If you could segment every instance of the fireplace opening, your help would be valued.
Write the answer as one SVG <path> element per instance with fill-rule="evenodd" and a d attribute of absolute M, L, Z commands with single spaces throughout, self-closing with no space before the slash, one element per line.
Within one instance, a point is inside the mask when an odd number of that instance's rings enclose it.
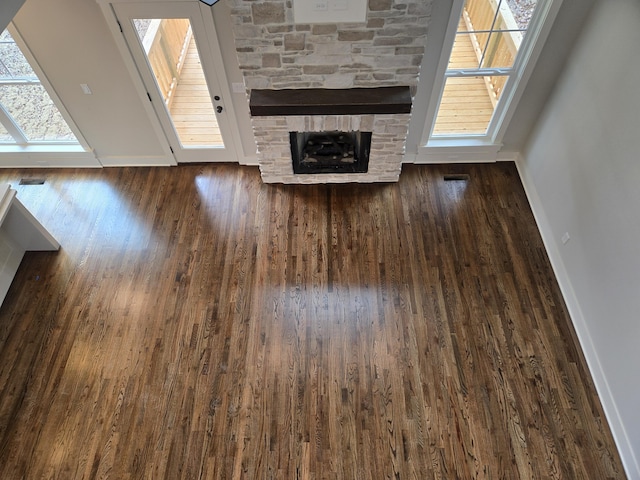
<path fill-rule="evenodd" d="M 366 173 L 368 169 L 369 154 L 371 144 L 372 132 L 347 132 L 332 131 L 328 132 L 290 132 L 290 139 L 294 174 L 343 173 Z"/>

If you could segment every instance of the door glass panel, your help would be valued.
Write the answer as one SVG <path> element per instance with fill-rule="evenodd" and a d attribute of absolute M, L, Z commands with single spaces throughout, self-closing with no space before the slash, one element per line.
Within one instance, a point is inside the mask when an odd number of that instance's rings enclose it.
<path fill-rule="evenodd" d="M 140 41 L 175 131 L 184 148 L 207 147 L 224 147 L 217 120 L 189 19 L 184 18 L 156 19 L 140 18 L 133 20 L 134 29 Z"/>

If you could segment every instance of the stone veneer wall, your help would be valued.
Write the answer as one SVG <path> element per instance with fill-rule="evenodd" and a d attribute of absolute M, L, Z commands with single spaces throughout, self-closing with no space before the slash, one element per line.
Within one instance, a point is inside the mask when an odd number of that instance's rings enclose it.
<path fill-rule="evenodd" d="M 383 115 L 371 115 L 286 116 L 254 117 L 252 121 L 260 155 L 260 169 L 262 178 L 265 183 L 335 183 L 358 182 L 362 183 L 381 182 L 394 182 L 399 179 L 406 135 L 410 114 Z M 372 132 L 371 151 L 367 173 L 305 174 L 293 174 L 289 132 L 355 131 Z"/>
<path fill-rule="evenodd" d="M 369 0 L 366 23 L 294 24 L 292 0 L 227 0 L 230 4 L 237 55 L 247 89 L 328 88 L 346 88 L 396 86 L 410 86 L 415 93 L 426 42 L 427 27 L 433 0 Z M 399 176 L 410 115 L 330 116 L 322 120 L 318 117 L 251 117 L 264 182 L 306 183 L 394 181 Z M 368 174 L 312 175 L 293 175 L 288 131 L 299 131 L 301 126 L 310 126 L 303 131 L 320 131 L 331 130 L 334 123 L 343 131 L 355 130 L 355 125 L 363 123 L 371 126 L 371 130 L 359 129 L 374 132 Z"/>

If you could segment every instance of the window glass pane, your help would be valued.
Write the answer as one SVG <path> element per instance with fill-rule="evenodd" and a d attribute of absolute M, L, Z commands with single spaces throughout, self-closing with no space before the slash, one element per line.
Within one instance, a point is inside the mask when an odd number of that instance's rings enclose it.
<path fill-rule="evenodd" d="M 537 0 L 501 0 L 497 2 L 490 0 L 466 0 L 458 28 L 458 37 L 468 37 L 475 51 L 478 62 L 476 66 L 470 68 L 509 68 L 513 66 L 517 54 L 537 4 Z M 469 68 L 466 63 L 463 67 L 450 63 L 449 69 L 462 68 Z M 462 38 L 456 38 L 456 42 L 467 42 Z"/>
<path fill-rule="evenodd" d="M 538 3 L 538 0 L 506 0 L 514 20 L 518 28 L 526 31 L 533 16 L 533 13 Z"/>
<path fill-rule="evenodd" d="M 465 3 L 457 30 L 457 32 L 468 32 L 474 30 L 473 25 L 471 25 L 469 17 L 467 13 L 468 5 L 470 1 L 466 0 Z"/>
<path fill-rule="evenodd" d="M 496 102 L 500 99 L 506 83 L 510 77 L 508 76 L 486 76 L 485 81 L 489 94 L 493 102 Z"/>
<path fill-rule="evenodd" d="M 481 67 L 484 68 L 509 68 L 513 66 L 521 42 L 522 36 L 520 32 L 494 32 L 493 31 L 488 38 L 484 48 Z"/>
<path fill-rule="evenodd" d="M 14 139 L 12 138 L 3 126 L 4 125 L 0 124 L 0 143 L 15 143 Z"/>
<path fill-rule="evenodd" d="M 37 77 L 26 59 L 7 30 L 0 35 L 0 79 L 15 78 L 31 78 L 36 79 Z"/>
<path fill-rule="evenodd" d="M 21 129 L 28 142 L 55 142 L 78 143 L 76 138 L 36 75 L 34 71 L 8 31 L 4 30 L 0 35 L 0 103 L 16 125 Z M 2 125 L 0 129 L 0 143 L 16 143 L 14 139 L 7 133 L 7 125 Z M 13 131 L 14 125 L 8 127 Z"/>
<path fill-rule="evenodd" d="M 14 85 L 6 84 L 0 86 L 0 102 L 23 131 L 29 141 L 52 141 L 56 142 L 65 141 L 76 142 L 75 137 L 42 85 Z"/>
<path fill-rule="evenodd" d="M 475 76 L 477 77 L 447 78 L 433 132 L 433 136 L 438 136 L 459 134 L 466 135 L 485 134 L 494 111 L 495 102 L 490 91 L 489 77 Z"/>
<path fill-rule="evenodd" d="M 467 33 L 457 33 L 454 41 L 453 52 L 450 58 L 448 69 L 476 69 L 479 65 L 479 53 L 477 47 L 474 43 L 477 39 L 474 35 Z"/>
<path fill-rule="evenodd" d="M 461 28 L 465 31 L 475 31 L 473 32 L 487 31 L 491 30 L 495 16 L 495 11 L 496 5 L 495 1 L 485 0 L 467 0 L 463 9 L 461 19 Z"/>

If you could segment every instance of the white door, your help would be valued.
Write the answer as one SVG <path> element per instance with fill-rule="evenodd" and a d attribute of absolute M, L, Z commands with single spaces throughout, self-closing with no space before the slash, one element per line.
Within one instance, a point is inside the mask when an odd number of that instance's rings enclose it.
<path fill-rule="evenodd" d="M 197 2 L 142 2 L 138 3 L 115 3 L 113 8 L 129 51 L 146 89 L 146 93 L 177 162 L 201 162 L 236 161 L 236 155 L 224 98 L 228 93 L 226 86 L 221 54 L 217 46 L 217 39 L 214 24 L 210 12 L 203 11 Z"/>

